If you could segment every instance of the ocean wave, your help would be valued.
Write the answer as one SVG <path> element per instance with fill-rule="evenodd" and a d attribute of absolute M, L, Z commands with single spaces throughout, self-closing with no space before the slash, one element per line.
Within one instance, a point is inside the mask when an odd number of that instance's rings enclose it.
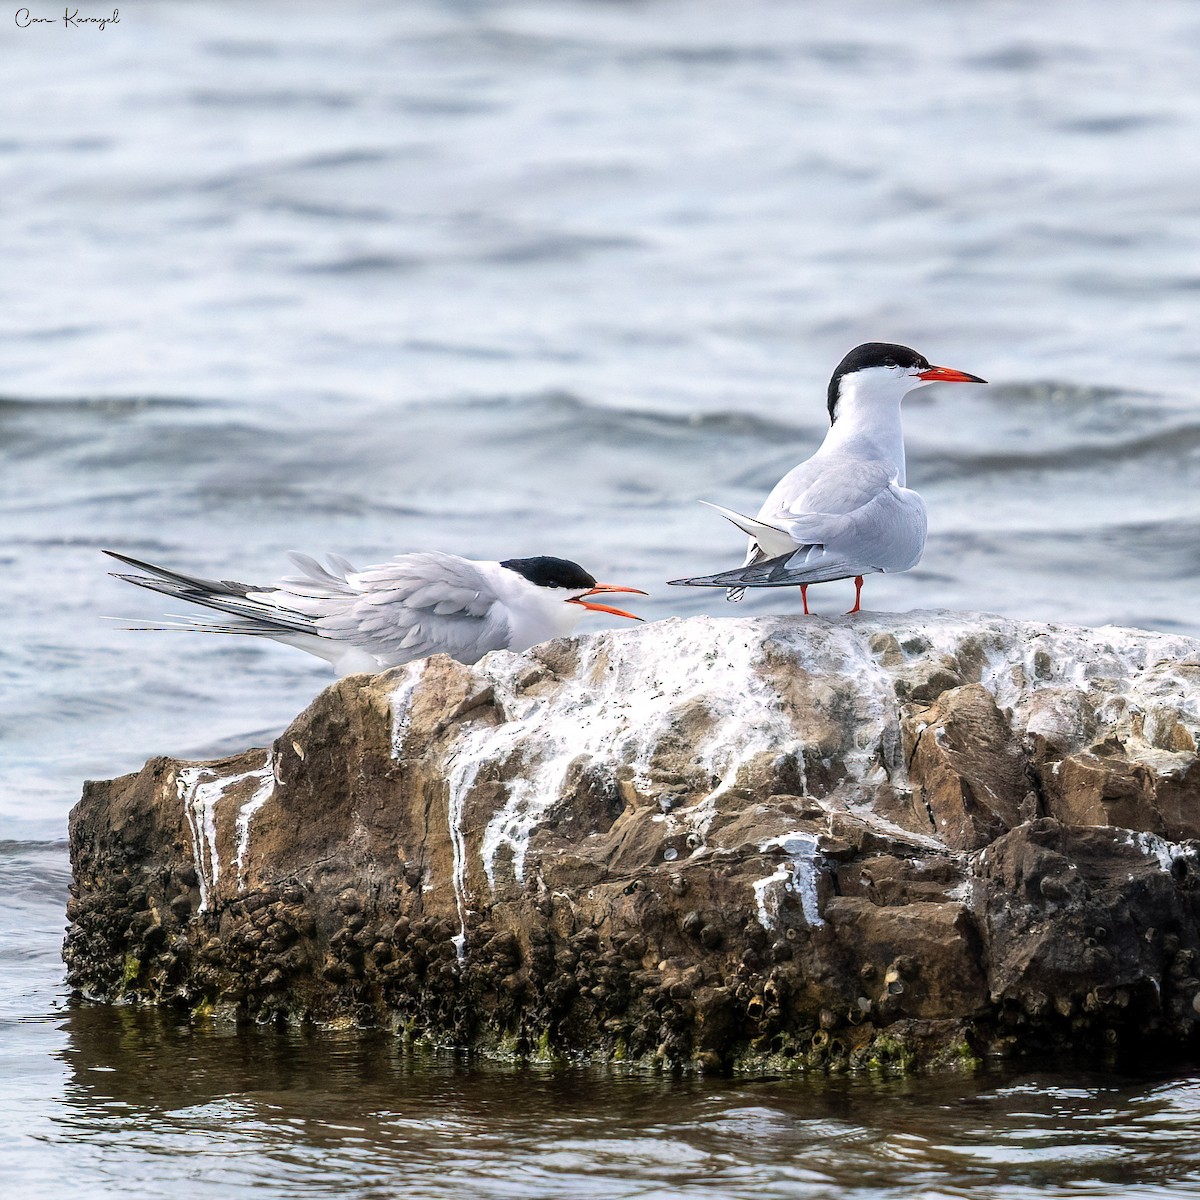
<path fill-rule="evenodd" d="M 507 421 L 520 416 L 532 427 L 539 427 L 547 416 L 563 421 L 571 421 L 589 430 L 607 431 L 617 437 L 623 432 L 641 433 L 649 429 L 660 431 L 666 436 L 686 437 L 690 434 L 726 434 L 773 443 L 782 437 L 801 438 L 811 435 L 811 426 L 797 425 L 745 411 L 720 409 L 679 412 L 650 407 L 642 408 L 616 406 L 591 400 L 575 392 L 555 389 L 533 393 L 467 397 L 448 401 L 429 401 L 408 406 L 407 412 L 458 410 L 461 414 L 501 414 Z"/>
<path fill-rule="evenodd" d="M 1082 438 L 1043 450 L 1004 450 L 975 453 L 959 451 L 952 454 L 923 452 L 920 456 L 920 474 L 927 479 L 977 478 L 983 475 L 1091 471 L 1101 466 L 1152 458 L 1156 472 L 1173 460 L 1184 461 L 1192 458 L 1200 443 L 1200 422 L 1182 424 L 1150 434 L 1122 439 L 1094 440 Z"/>
<path fill-rule="evenodd" d="M 150 410 L 191 409 L 213 406 L 222 402 L 209 399 L 152 395 L 125 396 L 119 395 L 106 395 L 63 397 L 35 397 L 0 395 L 0 419 L 7 415 L 60 416 L 73 413 L 100 416 L 133 414 Z"/>

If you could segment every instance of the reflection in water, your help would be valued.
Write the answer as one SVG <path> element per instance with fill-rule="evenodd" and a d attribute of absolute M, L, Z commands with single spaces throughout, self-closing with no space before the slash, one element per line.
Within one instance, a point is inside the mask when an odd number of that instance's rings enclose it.
<path fill-rule="evenodd" d="M 472 1063 L 463 1056 L 405 1049 L 388 1036 L 357 1031 L 326 1033 L 191 1023 L 182 1014 L 75 1004 L 66 1017 L 68 1079 L 54 1139 L 72 1143 L 74 1168 L 114 1179 L 153 1167 L 154 1186 L 165 1195 L 186 1184 L 194 1194 L 224 1195 L 253 1186 L 257 1195 L 599 1197 L 700 1195 L 868 1196 L 1081 1194 L 1120 1197 L 1135 1185 L 1200 1190 L 1200 1149 L 1191 1131 L 1200 1107 L 1200 1081 L 1153 1083 L 1101 1076 L 900 1080 L 815 1078 L 743 1080 L 658 1076 L 573 1066 L 519 1067 Z"/>

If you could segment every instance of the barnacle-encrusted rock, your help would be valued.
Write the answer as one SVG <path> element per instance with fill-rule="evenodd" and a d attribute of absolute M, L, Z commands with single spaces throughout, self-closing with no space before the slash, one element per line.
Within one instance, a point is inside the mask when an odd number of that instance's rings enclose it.
<path fill-rule="evenodd" d="M 246 1018 L 390 1025 L 405 1035 L 508 1054 L 566 1054 L 713 1067 L 923 1065 L 1060 1050 L 1089 1054 L 1200 1043 L 1200 798 L 1200 643 L 1133 630 L 1086 630 L 953 614 L 921 613 L 843 618 L 678 619 L 459 665 L 445 657 L 332 685 L 269 748 L 206 764 L 153 759 L 137 775 L 88 784 L 70 823 L 75 878 L 65 953 L 73 986 L 90 997 L 178 1003 Z"/>

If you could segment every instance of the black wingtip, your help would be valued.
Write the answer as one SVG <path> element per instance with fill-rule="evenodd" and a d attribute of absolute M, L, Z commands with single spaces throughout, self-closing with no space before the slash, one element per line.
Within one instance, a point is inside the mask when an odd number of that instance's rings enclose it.
<path fill-rule="evenodd" d="M 716 576 L 698 577 L 679 579 L 666 582 L 668 586 L 694 586 L 727 587 L 731 586 L 728 582 L 722 581 Z"/>
<path fill-rule="evenodd" d="M 112 550 L 107 549 L 103 549 L 102 553 L 126 565 L 134 568 L 138 570 L 156 572 L 159 570 L 151 564 Z"/>

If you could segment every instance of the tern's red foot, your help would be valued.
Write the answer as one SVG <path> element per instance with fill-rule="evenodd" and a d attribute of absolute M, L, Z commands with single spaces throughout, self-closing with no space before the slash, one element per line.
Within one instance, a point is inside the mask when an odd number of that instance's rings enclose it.
<path fill-rule="evenodd" d="M 848 611 L 847 616 L 861 611 L 861 594 L 863 586 L 863 576 L 855 576 L 856 594 L 854 607 Z"/>
<path fill-rule="evenodd" d="M 803 607 L 803 611 L 804 615 L 811 615 L 810 612 L 807 601 L 807 584 L 801 584 L 801 592 Z"/>

